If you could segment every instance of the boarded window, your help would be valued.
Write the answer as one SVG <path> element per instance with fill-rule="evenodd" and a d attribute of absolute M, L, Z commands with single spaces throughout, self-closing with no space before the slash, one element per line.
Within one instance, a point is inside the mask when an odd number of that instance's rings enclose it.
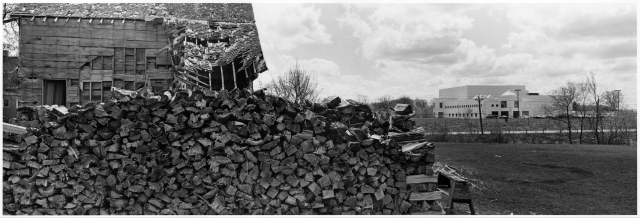
<path fill-rule="evenodd" d="M 9 99 L 5 98 L 3 100 L 3 107 L 8 107 L 9 105 Z"/>
<path fill-rule="evenodd" d="M 101 102 L 102 100 L 102 82 L 92 82 L 91 85 L 91 101 L 96 102 Z"/>
<path fill-rule="evenodd" d="M 134 48 L 126 48 L 125 51 L 125 74 L 131 75 L 135 74 L 135 67 L 136 63 L 135 56 L 135 52 Z"/>
<path fill-rule="evenodd" d="M 83 104 L 90 102 L 102 102 L 108 100 L 111 96 L 111 91 L 112 81 L 106 81 L 102 82 L 82 82 L 82 92 L 80 96 L 80 103 Z"/>
<path fill-rule="evenodd" d="M 136 48 L 136 74 L 140 75 L 144 75 L 146 72 L 145 73 L 146 68 L 145 63 L 146 65 L 145 50 L 145 49 L 138 48 L 137 50 Z"/>
<path fill-rule="evenodd" d="M 90 95 L 91 83 L 89 82 L 83 82 L 81 97 L 80 101 L 84 104 L 85 103 L 90 102 Z"/>

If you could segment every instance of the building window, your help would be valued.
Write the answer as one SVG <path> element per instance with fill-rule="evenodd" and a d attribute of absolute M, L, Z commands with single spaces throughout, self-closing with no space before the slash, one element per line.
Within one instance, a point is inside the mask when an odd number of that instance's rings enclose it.
<path fill-rule="evenodd" d="M 501 101 L 501 108 L 507 108 L 507 101 Z"/>
<path fill-rule="evenodd" d="M 514 108 L 519 108 L 519 101 L 515 101 L 514 104 Z"/>
<path fill-rule="evenodd" d="M 525 116 L 529 116 L 529 111 L 522 111 L 522 115 Z"/>
<path fill-rule="evenodd" d="M 3 104 L 4 106 L 2 107 L 9 107 L 9 99 L 5 98 L 3 100 Z"/>
<path fill-rule="evenodd" d="M 442 108 L 443 107 L 443 103 L 441 101 L 439 104 L 439 108 Z"/>
<path fill-rule="evenodd" d="M 102 102 L 107 100 L 111 98 L 111 93 L 112 81 L 106 81 L 102 82 L 82 82 L 83 87 L 80 100 L 81 103 L 96 102 Z"/>

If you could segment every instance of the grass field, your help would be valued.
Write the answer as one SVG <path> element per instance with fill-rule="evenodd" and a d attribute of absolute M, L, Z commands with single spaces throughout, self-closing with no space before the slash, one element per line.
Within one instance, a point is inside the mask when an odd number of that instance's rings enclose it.
<path fill-rule="evenodd" d="M 475 184 L 479 187 L 471 189 L 476 212 L 482 215 L 497 214 L 510 214 L 525 215 L 540 214 L 549 215 L 580 214 L 585 215 L 614 214 L 637 215 L 637 148 L 633 146 L 605 145 L 564 145 L 512 144 L 470 144 L 436 143 L 436 161 L 458 168 L 462 175 L 480 181 Z M 468 207 L 464 204 L 456 204 L 456 214 L 468 214 Z"/>

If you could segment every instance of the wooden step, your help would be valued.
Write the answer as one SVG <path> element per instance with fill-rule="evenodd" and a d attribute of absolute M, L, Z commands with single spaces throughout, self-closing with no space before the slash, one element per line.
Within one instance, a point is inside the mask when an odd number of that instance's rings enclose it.
<path fill-rule="evenodd" d="M 438 174 L 427 175 L 425 174 L 421 174 L 417 175 L 412 175 L 406 176 L 406 183 L 408 184 L 412 184 L 431 183 L 437 183 L 438 181 Z"/>
<path fill-rule="evenodd" d="M 411 192 L 409 200 L 411 201 L 415 201 L 434 200 L 438 200 L 442 199 L 442 195 L 443 193 L 439 191 L 435 191 L 433 192 Z"/>
<path fill-rule="evenodd" d="M 443 210 L 438 210 L 440 211 L 434 210 L 429 210 L 425 211 L 419 211 L 411 212 L 410 215 L 444 215 L 447 213 Z"/>

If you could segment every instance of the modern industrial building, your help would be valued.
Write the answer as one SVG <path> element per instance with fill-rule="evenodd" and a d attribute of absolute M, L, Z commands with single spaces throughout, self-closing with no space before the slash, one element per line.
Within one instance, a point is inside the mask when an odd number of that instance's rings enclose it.
<path fill-rule="evenodd" d="M 543 115 L 544 113 L 542 106 L 546 104 L 551 104 L 552 100 L 549 96 L 536 93 L 530 93 L 524 85 L 467 85 L 463 86 L 444 89 L 439 89 L 439 98 L 434 99 L 434 117 L 441 118 L 475 118 L 479 116 L 485 117 L 490 114 L 502 116 L 508 116 L 512 118 L 517 118 L 523 116 L 530 116 Z M 481 109 L 482 113 L 479 112 L 478 101 L 473 98 L 477 95 L 488 95 L 481 103 Z"/>

